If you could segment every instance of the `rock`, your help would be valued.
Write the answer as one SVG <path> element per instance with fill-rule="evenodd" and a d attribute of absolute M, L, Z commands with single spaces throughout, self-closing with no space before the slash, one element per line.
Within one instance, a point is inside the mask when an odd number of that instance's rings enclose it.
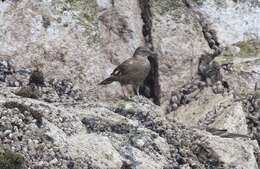
<path fill-rule="evenodd" d="M 259 91 L 258 84 L 256 84 L 255 87 L 255 91 L 252 93 L 248 93 L 248 94 L 243 102 L 243 106 L 245 111 L 246 111 L 247 115 L 247 123 L 249 131 L 249 134 L 253 137 L 258 141 L 258 143 L 260 142 L 259 131 L 260 127 L 259 118 L 260 120 L 259 111 L 258 103 L 259 97 Z"/>
<path fill-rule="evenodd" d="M 224 85 L 224 83 L 223 85 L 221 81 L 218 81 L 212 88 L 214 93 L 217 94 L 221 94 L 222 92 L 222 95 L 225 91 L 225 88 L 228 90 L 229 87 Z"/>
<path fill-rule="evenodd" d="M 213 164 L 219 166 L 217 167 L 230 168 L 248 168 L 257 169 L 258 167 L 257 163 L 256 162 L 254 154 L 255 150 L 254 143 L 251 141 L 246 141 L 230 139 L 224 139 L 219 137 L 213 136 L 209 136 L 209 138 L 203 138 L 204 141 L 200 142 L 197 150 L 199 154 L 198 153 L 198 158 L 201 160 L 205 160 L 204 163 L 208 163 L 207 165 L 209 166 Z M 246 151 L 246 153 L 242 152 Z M 207 160 L 210 159 L 209 161 Z"/>
<path fill-rule="evenodd" d="M 197 96 L 199 99 L 192 102 L 188 105 L 183 106 L 179 107 L 177 111 L 173 113 L 175 114 L 174 118 L 181 123 L 182 123 L 188 126 L 207 125 L 213 122 L 216 117 L 218 117 L 221 112 L 218 107 L 224 107 L 229 105 L 232 104 L 231 99 L 232 101 L 232 97 L 231 95 L 225 96 L 220 95 L 216 95 L 212 93 L 211 89 L 207 88 L 206 88 L 200 92 L 203 92 L 201 93 Z M 172 116 L 172 113 L 166 116 Z"/>
<path fill-rule="evenodd" d="M 18 98 L 10 98 L 5 102 L 4 107 L 0 106 L 1 112 L 5 112 L 2 119 L 0 120 L 0 124 L 6 123 L 13 118 L 10 128 L 18 124 L 15 119 L 16 115 L 23 114 L 23 116 L 16 116 L 22 119 L 20 126 L 24 125 L 24 127 L 15 129 L 19 135 L 15 136 L 13 132 L 14 137 L 5 137 L 4 144 L 11 144 L 11 139 L 15 150 L 20 150 L 29 166 L 34 167 L 57 167 L 59 166 L 72 168 L 77 167 L 84 168 L 89 167 L 96 168 L 120 168 L 124 167 L 137 168 L 170 168 L 170 166 L 182 166 L 180 167 L 197 166 L 201 167 L 209 165 L 202 161 L 198 161 L 196 153 L 192 147 L 199 146 L 203 142 L 196 142 L 201 136 L 201 134 L 197 134 L 181 125 L 169 121 L 164 117 L 163 112 L 160 107 L 155 105 L 149 100 L 143 97 L 134 97 L 130 100 L 126 101 L 122 100 L 114 104 L 102 103 L 80 104 L 75 107 L 67 104 L 63 105 L 60 103 L 55 106 L 40 100 L 36 100 L 24 98 L 20 99 L 16 96 Z M 42 119 L 41 126 L 39 127 L 33 119 Z M 217 157 L 215 167 L 223 161 Z M 204 137 L 210 137 L 211 133 L 206 133 Z M 14 139 L 22 134 L 22 139 Z M 214 144 L 221 144 L 220 139 Z M 40 153 L 41 161 L 37 161 Z M 228 128 L 229 132 L 235 132 L 229 128 Z M 230 164 L 224 160 L 224 164 Z M 238 159 L 241 157 L 237 156 L 234 158 Z"/>
<path fill-rule="evenodd" d="M 6 137 L 7 136 L 13 132 L 11 130 L 7 130 L 3 133 Z"/>
<path fill-rule="evenodd" d="M 44 88 L 40 91 L 42 92 L 41 99 L 42 99 L 47 102 L 52 103 L 56 102 L 60 102 L 61 100 L 55 89 L 54 89 L 51 87 L 48 87 Z"/>
<path fill-rule="evenodd" d="M 213 55 L 208 53 L 205 54 L 204 53 L 200 59 L 199 68 L 199 73 L 203 81 L 206 81 L 208 85 L 212 85 L 218 82 L 218 81 L 222 81 L 222 77 L 220 71 L 221 68 L 219 63 L 212 61 L 213 59 Z"/>
<path fill-rule="evenodd" d="M 159 73 L 160 75 L 159 80 L 161 88 L 162 105 L 170 98 L 170 91 L 175 91 L 182 86 L 187 83 L 193 78 L 197 76 L 197 66 L 199 62 L 199 58 L 205 51 L 209 52 L 211 51 L 203 35 L 201 26 L 198 19 L 195 17 L 195 13 L 187 8 L 183 1 L 178 0 L 176 1 L 168 1 L 162 1 L 164 2 L 152 0 L 153 24 L 152 34 L 155 51 L 158 51 L 159 67 Z"/>
<path fill-rule="evenodd" d="M 162 166 L 163 166 L 163 161 L 156 161 L 154 160 L 146 154 L 141 152 L 141 151 L 136 148 L 132 147 L 125 146 L 123 147 L 122 147 L 120 152 L 129 162 L 131 167 L 133 168 L 137 168 L 141 169 L 148 168 L 154 169 L 159 168 Z"/>
<path fill-rule="evenodd" d="M 255 0 L 237 2 L 228 0 L 213 1 L 169 0 L 160 1 L 156 0 L 96 0 L 39 1 L 33 0 L 3 1 L 0 6 L 1 13 L 0 20 L 0 145 L 4 148 L 0 156 L 8 150 L 20 153 L 23 157 L 24 168 L 53 168 L 146 169 L 150 168 L 161 169 L 221 168 L 225 169 L 238 168 L 255 169 L 259 168 L 260 119 L 258 108 L 258 89 L 254 87 L 259 78 L 259 45 L 257 25 L 248 21 L 258 18 L 259 3 Z M 103 87 L 97 85 L 103 78 L 108 76 L 119 63 L 132 56 L 138 46 L 146 46 L 158 54 L 148 58 L 153 67 L 140 92 L 143 96 L 135 96 L 127 99 L 121 98 L 120 84 L 116 83 Z M 45 85 L 35 90 L 27 85 L 36 66 L 40 66 L 45 79 L 39 78 Z M 17 157 L 12 153 L 12 159 Z M 20 163 L 20 158 L 16 159 Z"/>
<path fill-rule="evenodd" d="M 248 131 L 246 121 L 246 112 L 243 111 L 243 108 L 241 103 L 233 103 L 232 105 L 224 109 L 220 115 L 215 119 L 215 122 L 208 126 L 220 129 L 226 129 L 228 133 L 241 134 L 247 135 L 248 133 Z"/>
<path fill-rule="evenodd" d="M 218 2 L 214 2 L 209 0 L 205 0 L 200 6 L 200 9 L 207 18 L 213 25 L 216 31 L 216 34 L 219 40 L 223 44 L 232 44 L 241 41 L 248 38 L 255 37 L 259 36 L 260 32 L 259 26 L 257 23 L 259 22 L 259 18 L 255 11 L 259 11 L 259 2 L 254 0 L 250 1 L 240 1 L 236 3 L 226 0 L 222 0 Z M 250 22 L 252 24 L 246 24 Z M 231 29 L 227 29 L 228 26 Z"/>
<path fill-rule="evenodd" d="M 131 164 L 130 166 L 127 162 L 123 161 L 123 163 L 120 169 L 132 169 Z"/>
<path fill-rule="evenodd" d="M 49 162 L 51 163 L 49 164 L 54 165 L 58 163 L 58 160 L 55 158 Z"/>
<path fill-rule="evenodd" d="M 5 82 L 7 75 L 9 75 L 13 73 L 14 69 L 13 64 L 11 60 L 0 60 L 0 81 Z"/>
<path fill-rule="evenodd" d="M 29 4 L 25 4 L 20 1 L 11 1 L 4 4 L 5 8 L 2 10 L 8 13 L 13 9 L 9 7 L 20 2 L 19 8 L 12 11 L 19 14 L 15 16 L 6 15 L 1 17 L 1 25 L 6 25 L 1 28 L 1 37 L 5 37 L 0 41 L 2 47 L 0 51 L 1 55 L 1 58 L 12 58 L 16 64 L 16 71 L 25 68 L 32 68 L 32 63 L 36 60 L 43 65 L 43 72 L 45 76 L 50 79 L 69 79 L 86 92 L 92 93 L 92 97 L 98 98 L 96 97 L 103 94 L 95 91 L 91 91 L 98 81 L 105 77 L 113 65 L 110 63 L 109 58 L 105 59 L 105 57 L 101 58 L 100 55 L 105 56 L 105 52 L 100 50 L 102 45 L 100 32 L 101 32 L 98 26 L 98 16 L 97 5 L 95 1 L 88 2 L 70 1 L 55 1 L 55 3 L 49 2 L 39 2 L 34 0 L 30 0 Z M 25 12 L 18 13 L 22 8 L 30 9 L 32 15 L 29 15 Z M 38 9 L 43 9 L 41 13 L 37 12 L 36 5 Z M 0 76 L 4 79 L 6 75 L 1 73 Z M 132 51 L 140 44 L 136 44 Z M 25 22 L 20 22 L 21 18 Z M 92 66 L 95 62 L 95 68 Z M 141 22 L 139 27 L 142 28 Z M 124 49 L 128 49 L 127 45 Z M 89 57 L 85 57 L 87 53 Z M 96 68 L 98 64 L 99 70 Z M 78 58 L 75 61 L 74 57 Z M 92 58 L 90 60 L 86 58 Z M 125 57 L 120 59 L 125 59 Z"/>
<path fill-rule="evenodd" d="M 85 158 L 88 157 L 96 160 L 94 161 L 93 161 L 92 165 L 98 168 L 104 168 L 104 169 L 109 167 L 112 168 L 119 168 L 123 165 L 120 158 L 120 154 L 116 151 L 112 145 L 110 140 L 107 137 L 99 136 L 95 134 L 88 134 L 88 135 L 81 133 L 83 134 L 76 135 L 71 138 L 68 140 L 69 144 L 68 150 L 69 155 L 73 156 L 74 158 L 81 157 L 85 156 Z M 81 150 L 81 154 L 77 153 Z"/>
<path fill-rule="evenodd" d="M 8 83 L 7 85 L 11 87 L 18 87 L 22 86 L 22 83 L 13 78 L 9 79 L 7 79 Z"/>
<path fill-rule="evenodd" d="M 62 80 L 52 79 L 49 83 L 59 96 L 62 100 L 62 98 L 67 99 L 72 98 L 72 99 L 77 101 L 82 99 L 82 94 L 80 89 L 75 89 L 74 85 L 73 84 L 70 80 L 65 80 L 67 79 Z M 55 93 L 51 94 L 54 95 L 55 95 Z M 47 91 L 46 91 L 46 92 L 50 93 Z M 50 102 L 52 100 L 51 98 Z"/>
<path fill-rule="evenodd" d="M 258 50 L 259 43 L 258 40 L 257 40 L 251 39 L 253 40 L 244 41 L 232 44 L 232 47 L 229 46 L 225 48 L 223 52 L 220 56 L 215 58 L 214 61 L 218 63 L 222 67 L 226 69 L 227 70 L 222 71 L 223 82 L 224 81 L 225 81 L 229 84 L 229 88 L 232 89 L 238 93 L 242 94 L 245 93 L 250 93 L 254 90 L 255 86 L 255 85 L 260 77 L 259 74 L 259 58 L 260 54 Z M 238 48 L 240 49 L 235 52 L 233 50 L 234 48 Z M 242 76 L 240 75 L 243 74 Z"/>
<path fill-rule="evenodd" d="M 254 109 L 256 112 L 260 112 L 260 89 L 256 88 L 256 90 L 253 97 L 254 97 L 252 101 L 253 107 L 254 105 Z"/>

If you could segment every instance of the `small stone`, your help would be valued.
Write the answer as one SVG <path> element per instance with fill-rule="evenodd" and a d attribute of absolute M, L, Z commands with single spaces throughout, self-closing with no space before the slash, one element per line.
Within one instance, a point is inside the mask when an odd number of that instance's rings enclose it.
<path fill-rule="evenodd" d="M 33 140 L 34 144 L 39 144 L 39 140 Z"/>
<path fill-rule="evenodd" d="M 206 33 L 204 34 L 206 39 L 209 39 L 207 40 L 212 39 L 212 35 L 208 32 L 204 32 Z"/>
<path fill-rule="evenodd" d="M 172 108 L 173 110 L 177 110 L 178 106 L 178 104 L 174 103 L 173 105 L 172 103 Z"/>
<path fill-rule="evenodd" d="M 70 161 L 67 166 L 68 168 L 69 169 L 74 169 L 75 163 L 72 161 Z"/>
<path fill-rule="evenodd" d="M 60 17 L 58 17 L 57 20 L 58 23 L 61 23 L 62 22 L 62 18 Z"/>
<path fill-rule="evenodd" d="M 58 162 L 57 158 L 55 158 L 49 162 L 51 165 L 54 165 L 58 163 Z"/>
<path fill-rule="evenodd" d="M 36 166 L 39 167 L 44 167 L 44 161 L 41 161 L 37 163 Z"/>
<path fill-rule="evenodd" d="M 7 136 L 11 133 L 13 132 L 10 130 L 6 130 L 5 132 L 4 130 L 4 135 Z"/>
<path fill-rule="evenodd" d="M 4 138 L 5 137 L 4 133 L 0 131 L 0 139 Z"/>
<path fill-rule="evenodd" d="M 208 42 L 210 47 L 213 47 L 215 45 L 215 41 L 212 39 L 211 38 Z"/>
<path fill-rule="evenodd" d="M 220 48 L 216 45 L 214 44 L 213 44 L 211 48 L 216 51 Z"/>

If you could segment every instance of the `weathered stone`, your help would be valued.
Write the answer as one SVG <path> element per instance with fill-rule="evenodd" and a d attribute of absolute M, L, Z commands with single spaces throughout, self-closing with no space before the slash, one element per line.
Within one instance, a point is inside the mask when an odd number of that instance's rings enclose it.
<path fill-rule="evenodd" d="M 211 125 L 208 126 L 213 127 L 220 129 L 226 129 L 228 133 L 242 134 L 247 135 L 248 133 L 248 131 L 246 121 L 246 112 L 243 111 L 243 108 L 241 103 L 232 103 L 234 104 L 222 111 L 224 112 L 220 114 Z"/>
<path fill-rule="evenodd" d="M 258 30 L 248 29 L 257 24 L 249 22 L 245 25 L 236 24 L 254 19 L 257 21 L 259 7 L 256 0 L 250 0 L 250 2 L 225 0 L 216 1 L 166 0 L 57 0 L 40 1 L 32 0 L 1 1 L 0 4 L 0 133 L 0 144 L 7 149 L 21 153 L 25 161 L 25 168 L 53 168 L 146 169 L 162 169 L 221 168 L 225 169 L 236 168 L 257 169 L 259 161 L 260 117 L 257 111 L 258 93 L 254 88 L 255 84 L 259 79 L 259 41 L 244 32 L 258 34 Z M 140 94 L 153 98 L 154 103 L 141 95 L 126 99 L 119 98 L 122 94 L 118 82 L 105 87 L 97 86 L 98 82 L 109 75 L 115 66 L 131 56 L 138 46 L 147 46 L 159 55 L 149 59 L 153 68 L 145 82 Z M 35 99 L 17 96 L 16 91 L 28 84 L 35 65 L 41 65 L 45 80 L 45 85 L 39 88 L 40 95 Z M 156 106 L 160 101 L 160 85 L 161 91 L 162 106 Z M 244 11 L 243 15 L 237 15 L 237 11 Z M 255 4 L 253 8 L 245 3 Z M 239 44 L 235 41 L 243 39 Z M 253 16 L 248 18 L 243 16 Z"/>
<path fill-rule="evenodd" d="M 198 97 L 199 99 L 192 102 L 188 105 L 180 106 L 176 112 L 174 112 L 175 116 L 174 118 L 178 121 L 188 126 L 207 125 L 213 122 L 214 122 L 214 120 L 221 112 L 217 110 L 218 106 L 222 107 L 229 106 L 231 103 L 232 97 L 230 94 L 229 96 L 215 95 L 209 88 L 205 88 L 199 95 Z M 171 116 L 172 113 L 171 113 L 167 116 Z"/>
<path fill-rule="evenodd" d="M 95 159 L 95 161 L 93 161 L 92 165 L 98 168 L 104 168 L 102 169 L 109 168 L 119 168 L 122 166 L 122 162 L 120 158 L 120 155 L 115 149 L 112 145 L 110 140 L 106 137 L 102 136 L 99 136 L 95 134 L 87 134 L 89 135 L 79 134 L 81 135 L 76 135 L 68 140 L 69 144 L 69 148 L 68 153 L 75 158 L 84 156 L 89 157 L 93 159 Z M 78 151 L 82 151 L 79 155 Z"/>
<path fill-rule="evenodd" d="M 259 1 L 251 0 L 253 1 L 243 1 L 221 0 L 219 1 L 203 0 L 200 6 L 200 9 L 203 13 L 212 24 L 216 31 L 216 34 L 219 40 L 223 44 L 232 44 L 237 42 L 242 41 L 248 38 L 259 37 L 260 33 L 260 28 L 258 23 L 260 22 L 259 17 Z"/>
<path fill-rule="evenodd" d="M 235 139 L 226 138 L 222 138 L 215 136 L 207 136 L 201 139 L 205 141 L 203 141 L 198 144 L 198 158 L 201 160 L 205 160 L 204 163 L 208 164 L 208 166 L 212 165 L 216 165 L 218 163 L 217 167 L 228 168 L 248 168 L 257 169 L 258 167 L 254 154 L 255 150 L 255 143 L 249 140 L 248 141 L 244 141 Z M 242 153 L 242 151 L 246 151 L 246 153 Z M 229 149 L 229 151 L 225 150 Z"/>

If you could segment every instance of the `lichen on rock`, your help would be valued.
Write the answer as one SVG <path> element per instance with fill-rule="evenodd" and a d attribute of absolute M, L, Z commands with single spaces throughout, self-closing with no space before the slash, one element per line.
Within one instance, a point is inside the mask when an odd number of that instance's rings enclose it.
<path fill-rule="evenodd" d="M 216 58 L 217 61 L 222 64 L 225 64 L 237 62 L 243 62 L 252 60 L 256 60 L 260 58 L 260 41 L 256 39 L 253 39 L 249 40 L 240 42 L 230 45 L 226 46 L 224 51 L 223 51 L 222 55 Z"/>
<path fill-rule="evenodd" d="M 12 152 L 9 150 L 3 150 L 1 147 L 0 149 L 0 168 L 5 169 L 25 169 L 24 164 L 25 162 L 23 156 L 19 154 Z"/>
<path fill-rule="evenodd" d="M 259 5 L 251 6 L 247 4 L 257 4 L 256 0 L 249 0 L 251 2 L 226 0 L 215 1 L 203 0 L 95 0 L 19 0 L 8 1 L 0 1 L 0 145 L 5 148 L 0 150 L 0 168 L 20 169 L 24 168 L 77 169 L 87 168 L 98 169 L 218 169 L 258 169 L 260 165 L 259 88 L 260 68 L 258 31 Z M 97 86 L 99 82 L 110 74 L 116 66 L 132 56 L 138 46 L 146 46 L 158 54 L 155 59 L 150 59 L 153 69 L 140 96 L 123 97 L 118 82 L 107 86 Z M 38 62 L 42 65 L 40 78 L 29 78 Z M 40 84 L 34 87 L 27 84 Z"/>

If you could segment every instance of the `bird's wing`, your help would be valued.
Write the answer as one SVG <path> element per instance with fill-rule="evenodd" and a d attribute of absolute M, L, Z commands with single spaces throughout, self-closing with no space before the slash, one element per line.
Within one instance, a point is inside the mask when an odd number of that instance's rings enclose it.
<path fill-rule="evenodd" d="M 127 74 L 130 70 L 131 72 L 133 68 L 136 63 L 135 59 L 131 58 L 129 59 L 128 59 L 119 65 L 119 66 L 115 68 L 113 72 L 110 74 L 113 76 L 121 76 Z"/>

